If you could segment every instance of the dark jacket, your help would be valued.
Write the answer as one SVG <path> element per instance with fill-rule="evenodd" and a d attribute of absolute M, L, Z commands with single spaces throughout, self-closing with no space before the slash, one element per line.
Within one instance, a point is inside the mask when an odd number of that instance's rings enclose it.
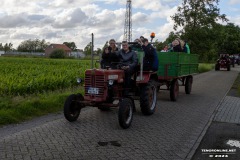
<path fill-rule="evenodd" d="M 117 54 L 118 50 L 118 48 L 116 48 L 116 51 L 112 51 L 112 49 L 109 45 L 109 47 L 107 47 L 109 51 L 109 52 L 107 55 L 105 52 L 105 48 L 102 54 L 101 68 L 105 69 L 107 66 L 111 68 L 116 69 L 117 63 L 119 62 L 119 58 Z"/>
<path fill-rule="evenodd" d="M 177 45 L 173 47 L 173 52 L 183 52 L 183 50 L 181 46 L 181 44 Z"/>
<path fill-rule="evenodd" d="M 145 55 L 143 59 L 143 70 L 146 71 L 152 70 L 155 71 L 158 69 L 158 59 L 157 55 L 156 50 L 151 44 L 146 45 L 148 46 L 144 46 L 143 44 L 142 48 L 145 54 Z"/>
<path fill-rule="evenodd" d="M 121 49 L 118 53 L 119 58 L 121 63 L 122 63 L 122 66 L 128 66 L 131 68 L 129 69 L 135 70 L 137 66 L 138 62 L 138 60 L 136 52 L 134 51 L 130 48 L 129 47 L 129 52 L 126 53 L 125 51 Z"/>

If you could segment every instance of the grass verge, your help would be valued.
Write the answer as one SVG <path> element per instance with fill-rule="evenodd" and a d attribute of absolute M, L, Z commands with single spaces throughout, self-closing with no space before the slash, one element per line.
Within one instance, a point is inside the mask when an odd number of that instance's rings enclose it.
<path fill-rule="evenodd" d="M 201 73 L 209 71 L 213 69 L 214 68 L 214 64 L 206 63 L 199 63 L 199 68 L 198 66 L 199 73 Z"/>
<path fill-rule="evenodd" d="M 237 91 L 239 98 L 240 96 L 240 73 L 239 73 L 237 78 L 234 83 L 232 87 L 232 89 L 237 89 L 238 93 Z"/>
<path fill-rule="evenodd" d="M 84 92 L 78 88 L 73 88 L 75 89 L 68 89 L 57 91 L 40 94 L 26 96 L 26 97 L 19 96 L 15 97 L 0 97 L 0 126 L 8 124 L 17 123 L 32 119 L 33 118 L 39 116 L 45 115 L 51 113 L 55 113 L 63 109 L 63 105 L 65 101 L 66 98 L 71 94 L 75 93 Z"/>

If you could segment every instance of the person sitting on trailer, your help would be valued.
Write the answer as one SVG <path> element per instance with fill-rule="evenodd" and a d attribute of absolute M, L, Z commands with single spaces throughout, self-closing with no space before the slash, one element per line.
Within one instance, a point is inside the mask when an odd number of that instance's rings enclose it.
<path fill-rule="evenodd" d="M 168 51 L 166 52 L 173 52 L 173 48 L 172 43 L 169 43 L 168 46 Z"/>
<path fill-rule="evenodd" d="M 142 39 L 144 40 L 139 39 L 139 41 L 138 41 L 141 45 L 145 55 L 144 54 L 143 63 L 143 71 L 157 71 L 158 69 L 158 59 L 156 51 L 156 49 L 149 43 L 147 38 Z"/>
<path fill-rule="evenodd" d="M 104 48 L 102 56 L 101 67 L 103 69 L 109 68 L 113 69 L 117 69 L 117 63 L 119 62 L 119 58 L 117 54 L 118 50 L 119 50 L 116 45 L 116 43 L 114 39 L 111 39 L 109 42 L 109 46 L 105 48 Z"/>
<path fill-rule="evenodd" d="M 188 54 L 190 54 L 190 48 L 186 40 L 184 42 L 184 52 Z"/>
<path fill-rule="evenodd" d="M 172 43 L 173 48 L 173 52 L 184 52 L 184 41 L 180 40 L 182 39 L 176 38 Z"/>
<path fill-rule="evenodd" d="M 162 48 L 161 52 L 168 52 L 168 45 L 165 45 L 163 49 Z"/>
<path fill-rule="evenodd" d="M 122 44 L 122 48 L 118 53 L 118 54 L 120 61 L 120 69 L 124 70 L 125 72 L 124 86 L 125 90 L 124 91 L 124 95 L 128 95 L 128 92 L 131 87 L 131 77 L 136 71 L 137 66 L 138 62 L 138 60 L 136 52 L 132 50 L 129 46 L 127 41 L 123 41 Z"/>

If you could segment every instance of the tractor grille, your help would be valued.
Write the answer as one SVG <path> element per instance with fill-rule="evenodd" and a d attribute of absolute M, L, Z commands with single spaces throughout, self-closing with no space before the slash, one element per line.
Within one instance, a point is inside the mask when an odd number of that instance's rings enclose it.
<path fill-rule="evenodd" d="M 94 75 L 88 74 L 90 75 L 85 75 L 85 96 L 89 96 L 102 97 L 100 96 L 104 95 L 104 87 L 105 83 L 103 82 L 105 82 L 104 75 Z M 98 88 L 98 94 L 90 94 L 88 93 L 88 89 L 92 87 L 93 88 Z"/>

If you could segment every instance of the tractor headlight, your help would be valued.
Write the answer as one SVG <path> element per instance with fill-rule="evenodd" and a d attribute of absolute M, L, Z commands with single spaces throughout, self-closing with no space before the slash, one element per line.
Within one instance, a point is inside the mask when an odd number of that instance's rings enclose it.
<path fill-rule="evenodd" d="M 114 84 L 114 80 L 109 80 L 108 83 L 109 85 L 113 85 Z"/>

